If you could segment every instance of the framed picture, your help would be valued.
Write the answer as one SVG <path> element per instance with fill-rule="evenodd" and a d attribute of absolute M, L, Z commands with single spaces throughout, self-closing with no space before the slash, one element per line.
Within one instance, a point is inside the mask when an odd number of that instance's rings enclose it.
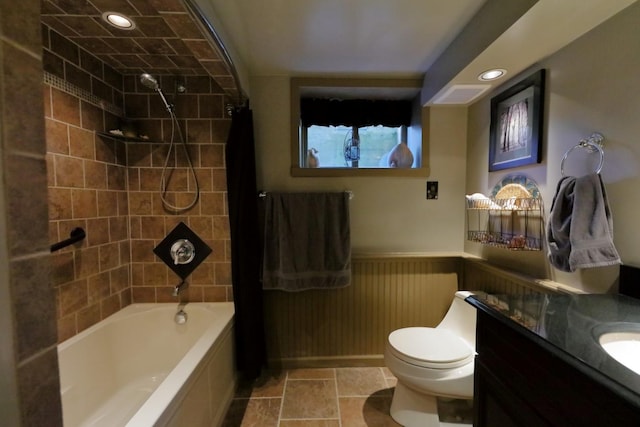
<path fill-rule="evenodd" d="M 498 95 L 491 99 L 491 113 L 489 159 L 489 171 L 495 171 L 541 162 L 542 145 L 541 140 L 543 121 L 544 92 L 545 70 L 541 69 Z"/>

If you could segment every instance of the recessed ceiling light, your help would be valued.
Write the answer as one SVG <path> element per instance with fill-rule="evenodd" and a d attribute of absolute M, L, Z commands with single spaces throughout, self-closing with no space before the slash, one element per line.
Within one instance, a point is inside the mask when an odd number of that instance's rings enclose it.
<path fill-rule="evenodd" d="M 126 16 L 120 13 L 116 12 L 104 12 L 102 15 L 102 19 L 111 25 L 117 28 L 127 30 L 131 30 L 136 27 L 134 21 Z"/>
<path fill-rule="evenodd" d="M 489 81 L 497 79 L 504 76 L 506 74 L 506 70 L 502 69 L 492 69 L 486 71 L 482 73 L 478 76 L 478 79 L 482 81 Z"/>

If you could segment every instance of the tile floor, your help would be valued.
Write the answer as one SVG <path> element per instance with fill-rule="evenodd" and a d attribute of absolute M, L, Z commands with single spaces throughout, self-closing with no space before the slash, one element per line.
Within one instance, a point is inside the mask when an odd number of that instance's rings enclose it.
<path fill-rule="evenodd" d="M 380 427 L 401 426 L 388 415 L 396 379 L 387 368 L 372 367 L 356 368 L 294 369 L 278 372 L 266 373 L 254 383 L 240 386 L 232 402 L 222 427 Z M 450 405 L 440 410 L 442 419 L 443 411 L 452 421 L 461 420 L 467 422 L 471 413 L 470 405 L 462 403 L 463 416 L 458 415 L 458 410 Z"/>

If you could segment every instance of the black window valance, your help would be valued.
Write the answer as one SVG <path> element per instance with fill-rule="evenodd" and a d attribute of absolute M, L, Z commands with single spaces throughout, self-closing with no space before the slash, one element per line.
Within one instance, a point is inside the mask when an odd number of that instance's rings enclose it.
<path fill-rule="evenodd" d="M 301 120 L 303 126 L 308 127 L 313 125 L 326 126 L 355 126 L 359 127 L 381 125 L 390 127 L 409 126 L 411 122 L 412 108 L 412 102 L 408 100 L 377 100 L 355 99 L 342 100 L 334 99 L 302 98 L 300 102 Z"/>

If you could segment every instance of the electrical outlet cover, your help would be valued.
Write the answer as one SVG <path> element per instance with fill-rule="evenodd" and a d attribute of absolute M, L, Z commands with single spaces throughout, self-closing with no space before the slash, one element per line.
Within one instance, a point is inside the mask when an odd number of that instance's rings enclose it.
<path fill-rule="evenodd" d="M 184 223 L 180 222 L 153 250 L 153 251 L 167 266 L 183 280 L 191 274 L 212 251 L 210 247 L 202 240 Z M 171 248 L 174 242 L 181 239 L 185 239 L 192 243 L 195 249 L 195 255 L 189 263 L 176 265 L 171 255 Z"/>

